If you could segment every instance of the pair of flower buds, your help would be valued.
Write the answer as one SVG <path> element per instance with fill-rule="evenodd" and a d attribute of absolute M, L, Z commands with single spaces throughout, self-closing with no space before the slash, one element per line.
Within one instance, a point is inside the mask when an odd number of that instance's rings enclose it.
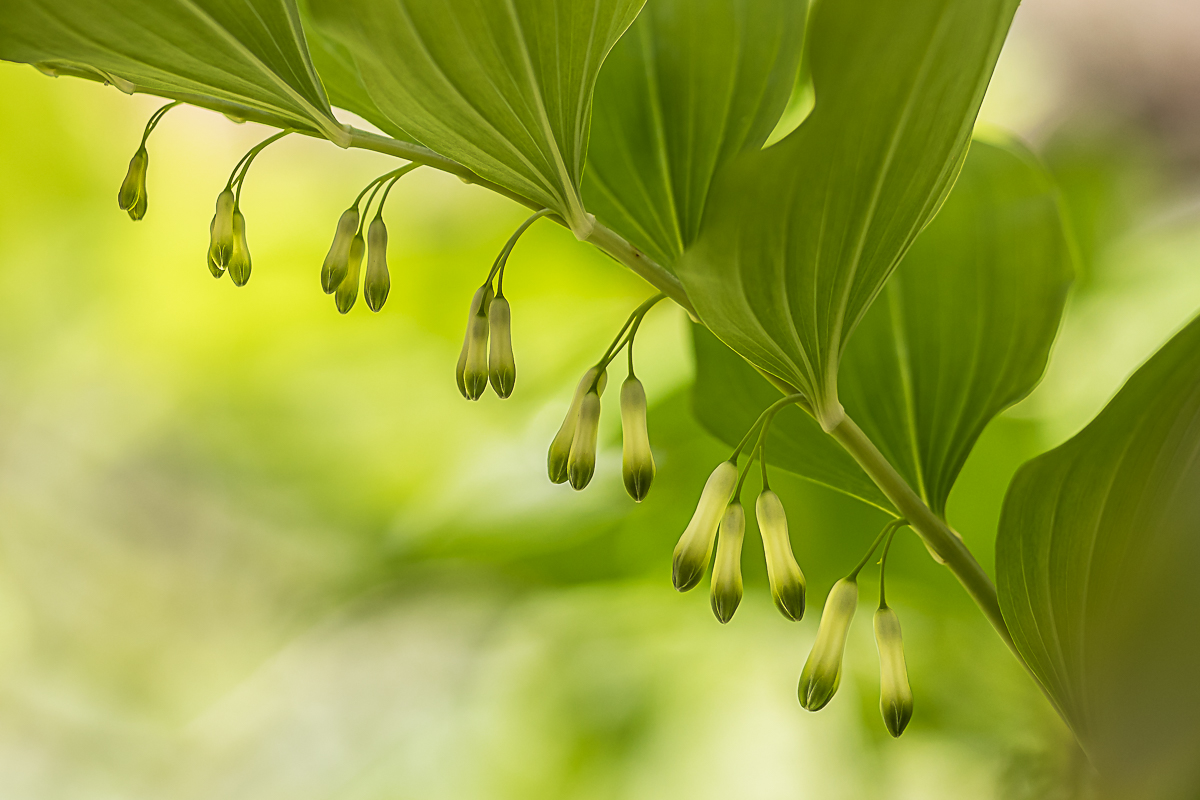
<path fill-rule="evenodd" d="M 507 399 L 515 388 L 516 368 L 511 339 L 511 307 L 502 292 L 497 296 L 490 280 L 477 290 L 471 301 L 464 341 L 456 366 L 456 380 L 460 393 L 469 400 L 479 400 L 490 383 L 499 398 Z"/>
<path fill-rule="evenodd" d="M 559 484 L 568 480 L 574 489 L 581 490 L 587 486 L 594 474 L 601 404 L 600 398 L 608 381 L 605 366 L 597 365 L 588 370 L 578 384 L 566 416 L 548 450 L 547 463 L 548 476 L 553 483 Z M 648 436 L 646 395 L 641 381 L 631 372 L 622 385 L 620 399 L 623 441 L 622 476 L 627 493 L 637 502 L 641 502 L 649 492 L 656 470 Z"/>
<path fill-rule="evenodd" d="M 323 263 L 321 273 L 321 284 L 325 294 L 334 294 L 336 307 L 341 314 L 347 314 L 356 302 L 359 292 L 361 264 L 365 250 L 368 257 L 365 277 L 362 282 L 363 296 L 369 308 L 374 312 L 380 311 L 387 299 L 391 284 L 386 257 L 388 238 L 386 225 L 381 214 L 377 214 L 368 227 L 365 242 L 361 228 L 361 215 L 357 204 L 343 211 L 339 219 L 332 243 Z"/>
<path fill-rule="evenodd" d="M 846 640 L 858 603 L 857 569 L 851 575 L 836 582 L 828 595 L 814 644 L 800 675 L 798 694 L 801 705 L 809 711 L 818 711 L 827 705 L 839 687 Z M 907 674 L 900 623 L 896 612 L 886 604 L 883 593 L 881 567 L 881 600 L 874 616 L 874 631 L 880 662 L 880 708 L 886 727 L 893 737 L 900 737 L 913 714 L 913 697 Z"/>
<path fill-rule="evenodd" d="M 742 598 L 741 553 L 745 528 L 745 514 L 741 502 L 733 497 L 738 481 L 738 469 L 734 460 L 721 463 L 709 477 L 692 518 L 674 550 L 672 580 L 677 591 L 688 591 L 699 583 L 708 565 L 715 541 L 717 548 L 711 584 L 710 601 L 713 612 L 719 621 L 726 623 L 732 618 Z M 777 609 L 788 619 L 798 621 L 803 617 L 805 606 L 805 578 L 793 555 L 785 512 L 779 496 L 765 486 L 756 502 L 756 515 L 763 542 L 771 593 Z"/>
<path fill-rule="evenodd" d="M 220 278 L 227 271 L 235 285 L 242 286 L 248 282 L 251 272 L 251 260 L 245 230 L 245 220 L 239 208 L 233 190 L 228 187 L 218 195 L 215 213 L 210 225 L 210 243 L 207 256 L 208 267 L 213 277 Z"/>

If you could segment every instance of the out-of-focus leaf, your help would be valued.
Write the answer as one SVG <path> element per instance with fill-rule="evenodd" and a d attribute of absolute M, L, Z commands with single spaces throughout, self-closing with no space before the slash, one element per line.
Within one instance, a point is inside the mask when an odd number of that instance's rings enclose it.
<path fill-rule="evenodd" d="M 944 515 L 945 502 L 963 464 L 987 423 L 999 412 L 1026 395 L 1042 376 L 1072 277 L 1072 258 L 1053 185 L 1031 155 L 1017 143 L 975 141 L 956 185 L 938 216 L 920 235 L 849 343 L 842 367 L 842 392 L 847 411 L 936 514 Z M 710 336 L 697 336 L 697 411 L 706 426 L 726 441 L 736 442 L 757 413 L 780 395 L 743 360 Z M 881 493 L 809 415 L 791 412 L 778 418 L 767 450 L 770 462 L 888 509 Z"/>
<path fill-rule="evenodd" d="M 348 144 L 348 133 L 334 118 L 310 59 L 296 6 L 292 0 L 155 0 L 6 0 L 0 25 L 0 59 L 35 64 L 44 71 L 92 74 L 127 91 L 139 91 L 187 100 L 200 105 L 212 100 L 258 112 L 283 124 L 315 129 L 339 144 Z"/>
<path fill-rule="evenodd" d="M 769 149 L 740 156 L 724 170 L 713 187 L 698 241 L 677 264 L 678 272 L 701 319 L 727 344 L 754 364 L 804 391 L 826 429 L 842 419 L 836 377 L 847 339 L 909 246 L 940 205 L 964 159 L 974 119 L 1017 4 L 1016 0 L 916 0 L 904 3 L 881 3 L 870 0 L 839 0 L 816 5 L 809 39 L 817 103 L 811 115 L 789 136 Z"/>
<path fill-rule="evenodd" d="M 501 3 L 476 0 L 309 0 L 317 22 L 352 53 L 373 102 L 391 122 L 424 145 L 471 168 L 480 175 L 559 212 L 578 236 L 586 237 L 592 228 L 591 217 L 585 213 L 580 195 L 596 77 L 607 53 L 636 17 L 645 0 L 510 0 Z"/>
<path fill-rule="evenodd" d="M 1022 466 L 1005 498 L 997 543 L 997 577 L 1001 610 L 1020 652 L 1071 723 L 1116 798 L 1192 798 L 1200 787 L 1200 639 L 1197 635 L 1200 601 L 1200 318 L 1192 322 L 1134 374 L 1101 414 L 1072 440 Z"/>
<path fill-rule="evenodd" d="M 735 155 L 762 147 L 785 108 L 796 83 L 803 46 L 807 3 L 802 0 L 654 0 L 611 52 L 598 79 L 584 193 L 589 211 L 662 264 L 670 266 L 695 239 L 715 171 Z"/>

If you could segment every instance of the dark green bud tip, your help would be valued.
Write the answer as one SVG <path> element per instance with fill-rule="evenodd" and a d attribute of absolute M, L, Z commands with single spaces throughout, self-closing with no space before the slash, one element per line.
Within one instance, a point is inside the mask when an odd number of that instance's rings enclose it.
<path fill-rule="evenodd" d="M 236 286 L 244 286 L 249 280 L 251 273 L 251 260 L 245 230 L 245 220 L 240 211 L 235 209 L 233 216 L 233 247 L 227 267 L 230 277 Z"/>
<path fill-rule="evenodd" d="M 340 313 L 345 314 L 351 310 L 357 299 L 359 291 L 361 264 L 365 248 L 365 241 L 361 234 L 357 234 L 353 238 L 350 245 L 347 264 L 347 271 L 343 279 L 337 287 L 335 294 L 335 305 Z"/>
<path fill-rule="evenodd" d="M 364 282 L 364 297 L 369 308 L 375 313 L 382 309 L 390 291 L 391 282 L 386 260 L 386 253 L 388 236 L 385 223 L 381 217 L 376 217 L 369 226 L 367 237 L 367 267 Z"/>
<path fill-rule="evenodd" d="M 491 303 L 489 310 L 490 343 L 489 354 L 489 376 L 492 387 L 498 396 L 503 399 L 510 396 L 515 386 L 516 368 L 511 339 L 511 308 L 506 298 L 498 296 Z"/>
<path fill-rule="evenodd" d="M 360 213 L 357 207 L 352 207 L 343 212 L 339 219 L 332 244 L 322 265 L 321 276 L 322 289 L 327 294 L 333 294 L 344 279 L 347 273 L 351 245 L 357 231 L 360 219 Z"/>
<path fill-rule="evenodd" d="M 126 210 L 131 218 L 136 221 L 143 218 L 147 209 L 146 190 L 146 179 L 148 163 L 148 153 L 143 145 L 135 154 L 130 161 L 126 175 L 119 190 L 118 197 L 119 208 Z"/>
<path fill-rule="evenodd" d="M 572 487 L 576 490 L 582 490 L 587 486 L 594 474 L 597 447 L 598 429 L 601 407 L 600 397 L 597 391 L 589 391 L 584 397 L 580 406 L 578 423 L 571 447 L 568 460 L 568 477 Z"/>

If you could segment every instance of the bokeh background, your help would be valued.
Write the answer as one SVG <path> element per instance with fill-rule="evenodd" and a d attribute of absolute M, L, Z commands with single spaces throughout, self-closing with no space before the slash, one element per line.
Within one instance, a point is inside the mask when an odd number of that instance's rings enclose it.
<path fill-rule="evenodd" d="M 649 289 L 630 273 L 547 222 L 523 238 L 507 271 L 520 378 L 512 400 L 462 401 L 452 377 L 470 296 L 524 210 L 427 168 L 402 179 L 387 206 L 393 291 L 383 312 L 337 313 L 317 278 L 338 214 L 390 160 L 293 135 L 258 158 L 242 196 L 255 270 L 245 289 L 212 279 L 203 263 L 213 202 L 235 160 L 269 131 L 189 107 L 172 110 L 150 140 L 150 214 L 136 225 L 116 208 L 116 191 L 155 100 L 0 63 L 0 678 L 0 797 L 247 800 L 799 798 L 1086 798 L 1088 771 L 1053 712 L 955 582 L 912 537 L 896 540 L 888 593 L 903 622 L 917 712 L 902 740 L 891 741 L 879 719 L 877 662 L 869 621 L 877 579 L 866 576 L 840 694 L 818 715 L 800 709 L 794 689 L 827 588 L 854 564 L 883 521 L 878 512 L 820 487 L 778 475 L 813 612 L 796 625 L 773 610 L 755 536 L 746 536 L 747 598 L 728 627 L 711 617 L 705 590 L 679 596 L 669 585 L 670 553 L 710 469 L 727 453 L 692 420 L 690 331 L 678 308 L 656 307 L 638 339 L 639 372 L 649 392 L 658 479 L 646 503 L 635 505 L 622 492 L 615 391 L 607 399 L 598 476 L 583 494 L 545 481 L 544 454 L 578 378 Z M 987 430 L 951 499 L 949 518 L 988 569 L 1003 490 L 1017 465 L 1078 431 L 1147 356 L 1200 308 L 1200 8 L 1185 0 L 1026 0 L 982 114 L 1028 139 L 1058 176 L 1080 247 L 1080 275 L 1045 382 Z"/>

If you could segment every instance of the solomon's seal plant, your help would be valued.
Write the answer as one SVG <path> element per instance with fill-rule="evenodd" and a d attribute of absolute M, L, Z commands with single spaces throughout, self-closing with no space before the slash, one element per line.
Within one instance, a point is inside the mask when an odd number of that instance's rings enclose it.
<path fill-rule="evenodd" d="M 629 369 L 620 391 L 623 484 L 634 501 L 646 501 L 655 473 L 645 390 L 634 371 L 634 339 L 648 310 L 668 298 L 694 321 L 697 417 L 734 452 L 711 473 L 672 556 L 672 583 L 682 592 L 699 584 L 714 557 L 709 604 L 720 622 L 729 622 L 742 600 L 743 484 L 758 462 L 762 487 L 754 508 L 775 606 L 790 621 L 804 616 L 806 581 L 793 552 L 784 505 L 766 481 L 767 462 L 860 499 L 893 518 L 859 565 L 830 591 L 798 688 L 801 705 L 815 711 L 831 701 L 840 682 L 846 636 L 858 603 L 857 576 L 881 542 L 905 526 L 947 567 L 1073 730 L 1094 764 L 1131 788 L 1188 784 L 1200 745 L 1200 685 L 1178 663 L 1200 663 L 1194 639 L 1156 621 L 1169 606 L 1180 620 L 1200 613 L 1200 553 L 1192 546 L 1200 517 L 1200 322 L 1179 333 L 1078 437 L 1022 468 L 1004 501 L 993 581 L 946 516 L 946 498 L 988 421 L 1032 391 L 1045 367 L 1073 275 L 1073 252 L 1052 179 L 1024 144 L 974 123 L 1018 0 L 821 0 L 810 9 L 803 0 L 371 0 L 250 0 L 235 4 L 153 2 L 159 30 L 146 29 L 140 4 L 116 3 L 101 10 L 81 0 L 8 0 L 0 33 L 0 57 L 33 64 L 46 74 L 88 78 L 172 101 L 150 118 L 119 193 L 119 206 L 137 220 L 147 212 L 147 138 L 169 107 L 185 102 L 279 130 L 245 154 L 217 195 L 206 261 L 212 274 L 244 286 L 252 272 L 240 195 L 254 158 L 283 135 L 306 135 L 400 159 L 342 212 L 320 271 L 321 286 L 347 314 L 361 291 L 371 311 L 381 310 L 390 290 L 384 204 L 401 177 L 418 166 L 444 171 L 528 207 L 534 214 L 513 234 L 470 301 L 455 380 L 464 398 L 510 397 L 518 377 L 504 272 L 520 235 L 540 218 L 560 225 L 645 279 L 654 291 L 579 381 L 547 456 L 549 479 L 582 490 L 594 479 L 603 396 L 612 362 L 624 351 Z M 906 729 L 913 707 L 896 613 L 883 596 L 884 545 L 876 628 L 883 718 L 893 736 Z M 370 121 L 378 133 L 339 122 L 334 106 Z M 1171 710 L 1140 719 L 1138 708 Z"/>

